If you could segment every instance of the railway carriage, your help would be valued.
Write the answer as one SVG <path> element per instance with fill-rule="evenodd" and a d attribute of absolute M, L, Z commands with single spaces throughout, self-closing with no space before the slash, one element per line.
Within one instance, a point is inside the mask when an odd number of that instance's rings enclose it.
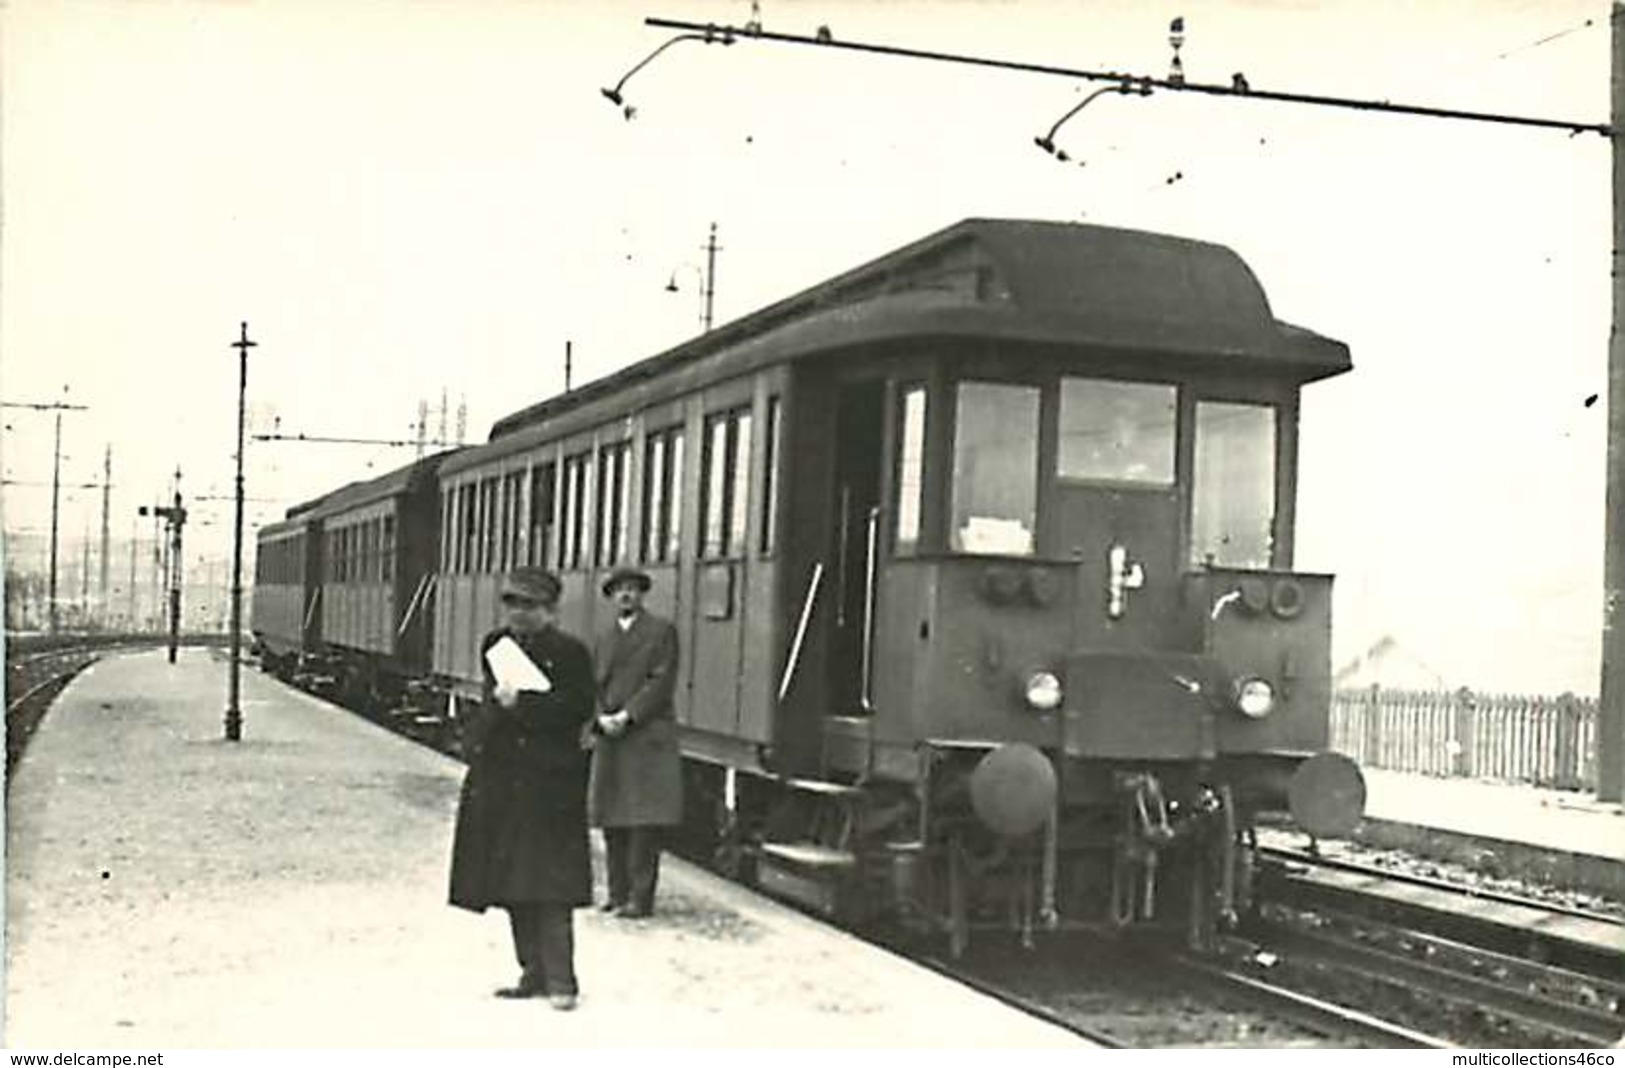
<path fill-rule="evenodd" d="M 280 676 L 291 677 L 304 654 L 313 649 L 319 639 L 321 621 L 320 617 L 321 545 L 319 524 L 313 524 L 305 515 L 317 503 L 313 501 L 289 509 L 283 521 L 265 525 L 258 531 L 250 625 L 254 649 L 265 669 Z"/>
<path fill-rule="evenodd" d="M 439 465 L 440 553 L 431 669 L 453 707 L 478 698 L 477 636 L 496 622 L 499 575 L 519 562 L 553 566 L 565 580 L 564 626 L 584 635 L 607 623 L 597 583 L 611 567 L 636 562 L 656 579 L 651 608 L 676 620 L 683 642 L 677 693 L 690 827 L 741 873 L 824 910 L 886 913 L 949 932 L 958 947 L 976 926 L 1169 925 L 1204 944 L 1247 902 L 1251 828 L 1261 819 L 1288 818 L 1315 835 L 1347 829 L 1364 806 L 1359 769 L 1327 747 L 1331 578 L 1292 570 L 1300 388 L 1351 368 L 1345 345 L 1274 319 L 1257 278 L 1231 250 L 1181 238 L 1074 224 L 970 219 L 598 382 L 499 420 L 488 441 Z"/>
<path fill-rule="evenodd" d="M 419 681 L 428 678 L 439 540 L 437 469 L 450 453 L 441 453 L 415 461 L 367 482 L 349 485 L 321 498 L 305 517 L 321 545 L 318 590 L 320 627 L 311 646 L 319 653 L 315 681 L 372 710 L 398 708 Z"/>

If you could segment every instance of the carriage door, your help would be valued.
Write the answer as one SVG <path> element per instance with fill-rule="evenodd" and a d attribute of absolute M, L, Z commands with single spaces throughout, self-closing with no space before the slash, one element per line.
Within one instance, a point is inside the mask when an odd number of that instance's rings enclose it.
<path fill-rule="evenodd" d="M 829 680 L 833 714 L 846 715 L 863 714 L 866 612 L 874 611 L 871 599 L 878 561 L 871 556 L 878 548 L 878 537 L 871 539 L 871 521 L 880 505 L 885 383 L 881 381 L 846 383 L 838 388 L 835 418 L 835 499 L 831 514 L 835 523 L 830 535 L 834 603 Z"/>
<path fill-rule="evenodd" d="M 1181 577 L 1178 555 L 1180 516 L 1176 471 L 1177 389 L 1174 385 L 1069 377 L 1061 379 L 1058 427 L 1056 545 L 1061 554 L 1078 562 L 1076 641 L 1083 648 L 1171 648 L 1177 640 L 1175 620 Z"/>

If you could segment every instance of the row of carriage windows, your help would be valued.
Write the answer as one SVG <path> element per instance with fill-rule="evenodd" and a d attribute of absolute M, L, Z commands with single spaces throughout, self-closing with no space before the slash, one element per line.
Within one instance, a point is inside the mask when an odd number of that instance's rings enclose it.
<path fill-rule="evenodd" d="M 453 486 L 443 504 L 443 568 L 450 573 L 497 573 L 523 564 L 569 570 L 610 567 L 637 559 L 649 565 L 674 562 L 681 548 L 685 437 L 683 426 L 670 426 L 649 432 L 643 440 L 641 463 L 633 463 L 633 441 L 620 440 L 533 465 L 528 469 Z M 747 553 L 753 415 L 749 405 L 709 415 L 702 422 L 699 557 L 709 560 L 741 558 Z M 758 552 L 772 553 L 777 516 L 773 478 L 777 461 L 780 405 L 777 396 L 768 399 L 762 447 L 766 449 Z M 633 531 L 635 493 L 639 528 Z"/>
<path fill-rule="evenodd" d="M 325 572 L 331 583 L 369 583 L 390 581 L 394 578 L 395 555 L 395 520 L 391 514 L 324 530 Z"/>
<path fill-rule="evenodd" d="M 302 585 L 304 581 L 304 539 L 302 535 L 295 535 L 275 541 L 260 543 L 255 560 L 255 585 Z"/>

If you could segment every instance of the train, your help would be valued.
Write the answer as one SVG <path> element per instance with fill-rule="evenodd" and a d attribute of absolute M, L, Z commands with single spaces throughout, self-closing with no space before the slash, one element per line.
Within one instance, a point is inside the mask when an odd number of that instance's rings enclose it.
<path fill-rule="evenodd" d="M 675 621 L 682 643 L 676 702 L 684 764 L 685 837 L 731 874 L 827 914 L 947 936 L 956 954 L 980 930 L 1012 931 L 1025 940 L 1072 927 L 1147 932 L 1211 949 L 1254 903 L 1258 827 L 1294 827 L 1316 838 L 1347 834 L 1361 819 L 1366 789 L 1357 763 L 1330 750 L 1332 576 L 1293 569 L 1301 389 L 1353 369 L 1346 344 L 1276 319 L 1256 275 L 1232 249 L 1189 238 L 1079 223 L 969 218 L 613 374 L 499 418 L 484 443 L 437 454 L 306 502 L 259 532 L 252 619 L 255 646 L 270 670 L 366 703 L 450 745 L 481 690 L 477 639 L 498 621 L 500 577 L 514 565 L 548 566 L 562 578 L 561 626 L 585 638 L 611 619 L 597 584 L 615 566 L 636 565 L 653 577 L 649 608 Z"/>

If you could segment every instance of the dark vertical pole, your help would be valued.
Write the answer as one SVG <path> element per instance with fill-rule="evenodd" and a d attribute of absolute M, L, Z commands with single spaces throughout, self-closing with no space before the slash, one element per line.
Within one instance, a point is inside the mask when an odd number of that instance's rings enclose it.
<path fill-rule="evenodd" d="M 184 513 L 179 485 L 181 474 L 177 468 L 176 483 L 168 523 L 170 534 L 169 587 L 168 595 L 169 615 L 168 663 L 175 664 L 177 655 L 181 609 L 181 586 L 183 571 L 182 531 L 184 520 Z"/>
<path fill-rule="evenodd" d="M 707 247 L 707 265 L 705 281 L 704 331 L 708 332 L 712 329 L 715 283 L 715 265 L 718 248 L 716 241 L 716 222 L 710 225 L 710 233 Z"/>
<path fill-rule="evenodd" d="M 240 372 L 239 378 L 235 490 L 234 534 L 230 622 L 230 650 L 228 700 L 224 724 L 226 740 L 235 742 L 241 739 L 240 674 L 242 587 L 241 582 L 244 515 L 244 436 L 248 349 L 256 345 L 247 336 L 246 322 L 242 322 L 239 340 L 231 344 L 239 351 Z"/>
<path fill-rule="evenodd" d="M 111 477 L 111 444 L 104 451 L 104 473 L 102 489 L 102 522 L 100 552 L 100 618 L 104 627 L 109 625 L 112 612 L 110 578 L 110 499 Z"/>
<path fill-rule="evenodd" d="M 1620 801 L 1625 790 L 1625 338 L 1622 334 L 1622 322 L 1625 318 L 1625 272 L 1621 259 L 1625 246 L 1625 145 L 1621 144 L 1625 122 L 1625 0 L 1613 0 L 1611 19 L 1612 254 L 1611 258 L 1612 316 L 1608 362 L 1608 417 L 1605 516 L 1605 586 L 1601 681 L 1596 742 L 1596 759 L 1599 800 Z"/>
<path fill-rule="evenodd" d="M 571 389 L 573 368 L 572 367 L 572 341 L 567 340 L 565 351 L 564 382 L 564 390 L 567 394 Z"/>
<path fill-rule="evenodd" d="M 128 599 L 129 603 L 129 618 L 128 627 L 131 632 L 139 629 L 138 616 L 138 595 L 137 591 L 138 569 L 138 536 L 139 528 L 136 522 L 132 520 L 130 546 L 130 565 Z"/>
<path fill-rule="evenodd" d="M 58 610 L 58 519 L 59 515 L 61 410 L 55 413 L 50 544 L 49 554 L 48 605 L 49 630 L 54 634 L 59 628 Z"/>

